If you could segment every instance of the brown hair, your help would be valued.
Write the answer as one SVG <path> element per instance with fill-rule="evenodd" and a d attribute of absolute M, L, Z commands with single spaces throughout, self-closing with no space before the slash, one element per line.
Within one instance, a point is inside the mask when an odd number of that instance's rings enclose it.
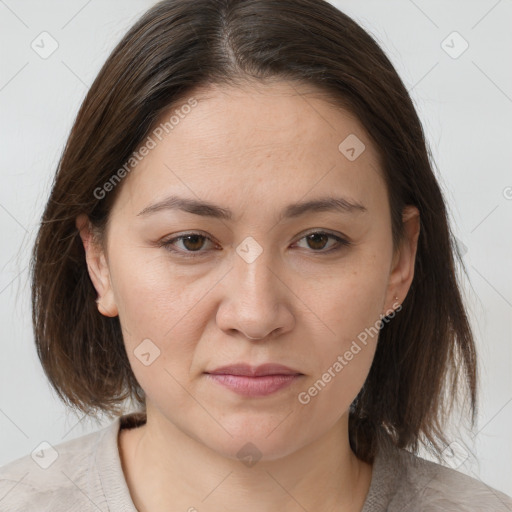
<path fill-rule="evenodd" d="M 99 410 L 113 416 L 123 412 L 122 404 L 128 397 L 143 407 L 146 399 L 131 369 L 125 349 L 119 319 L 101 316 L 95 303 L 96 293 L 88 274 L 83 246 L 75 225 L 76 216 L 85 212 L 100 234 L 104 229 L 110 210 L 122 183 L 100 200 L 94 192 L 105 184 L 147 137 L 158 118 L 197 87 L 209 84 L 238 84 L 245 80 L 267 81 L 274 78 L 313 85 L 327 94 L 333 103 L 349 110 L 362 122 L 380 155 L 388 192 L 395 248 L 403 237 L 401 212 L 406 204 L 418 207 L 421 223 L 413 283 L 398 315 L 381 326 L 376 354 L 366 382 L 350 408 L 349 428 L 351 447 L 360 459 L 372 462 L 378 443 L 389 442 L 416 452 L 420 442 L 438 454 L 445 446 L 444 422 L 459 388 L 459 373 L 470 400 L 473 426 L 477 404 L 476 349 L 456 277 L 455 258 L 466 272 L 450 228 L 444 199 L 432 168 L 422 127 L 408 92 L 387 57 L 370 35 L 351 19 L 324 0 L 193 0 L 164 0 L 148 10 L 124 36 L 105 63 L 82 103 L 61 158 L 35 245 L 31 264 L 33 319 L 36 346 L 42 366 L 57 394 L 67 405 L 92 416 Z"/>

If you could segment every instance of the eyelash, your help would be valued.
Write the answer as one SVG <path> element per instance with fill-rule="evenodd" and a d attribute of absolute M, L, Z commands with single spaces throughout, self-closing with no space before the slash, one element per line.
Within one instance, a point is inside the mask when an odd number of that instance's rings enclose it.
<path fill-rule="evenodd" d="M 200 233 L 190 232 L 182 235 L 165 240 L 160 241 L 158 245 L 173 253 L 177 254 L 179 257 L 188 258 L 196 258 L 204 256 L 206 252 L 201 250 L 195 251 L 185 251 L 176 249 L 172 246 L 175 242 L 194 235 L 202 237 L 211 242 L 213 242 L 209 237 Z M 312 250 L 313 253 L 324 254 L 331 254 L 351 245 L 351 242 L 332 233 L 321 231 L 313 231 L 304 235 L 299 240 L 299 241 L 313 234 L 321 235 L 325 235 L 336 240 L 338 242 L 338 246 L 325 251 L 323 250 Z"/>

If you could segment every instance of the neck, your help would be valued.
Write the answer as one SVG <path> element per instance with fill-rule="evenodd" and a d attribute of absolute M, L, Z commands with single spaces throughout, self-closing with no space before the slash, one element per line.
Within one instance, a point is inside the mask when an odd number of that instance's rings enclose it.
<path fill-rule="evenodd" d="M 372 467 L 358 459 L 351 450 L 348 439 L 348 414 L 342 416 L 336 424 L 319 439 L 284 456 L 272 460 L 260 459 L 255 451 L 252 460 L 226 457 L 211 449 L 199 440 L 190 436 L 148 407 L 146 424 L 134 429 L 121 429 L 119 437 L 119 447 L 122 465 L 134 504 L 139 512 L 155 512 L 172 510 L 196 511 L 237 510 L 243 508 L 245 512 L 276 511 L 326 511 L 361 512 L 371 481 Z"/>

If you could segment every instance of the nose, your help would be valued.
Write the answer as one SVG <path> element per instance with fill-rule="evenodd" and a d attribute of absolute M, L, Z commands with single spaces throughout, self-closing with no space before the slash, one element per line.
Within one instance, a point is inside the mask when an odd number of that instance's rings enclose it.
<path fill-rule="evenodd" d="M 259 338 L 254 338 L 246 334 L 246 338 L 247 337 L 252 340 L 259 340 L 263 339 L 263 337 Z"/>
<path fill-rule="evenodd" d="M 264 251 L 253 261 L 249 263 L 235 253 L 234 260 L 234 268 L 227 274 L 222 291 L 223 295 L 218 309 L 216 318 L 218 327 L 224 331 L 231 334 L 237 332 L 252 340 L 262 340 L 278 334 L 282 335 L 292 329 L 295 323 L 295 318 L 293 310 L 293 294 L 285 284 L 285 277 L 281 268 L 272 257 L 269 251 Z"/>

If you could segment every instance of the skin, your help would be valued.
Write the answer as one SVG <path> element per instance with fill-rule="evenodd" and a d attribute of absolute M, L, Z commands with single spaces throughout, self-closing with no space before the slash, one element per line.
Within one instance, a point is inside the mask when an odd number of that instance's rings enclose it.
<path fill-rule="evenodd" d="M 147 397 L 147 425 L 119 433 L 119 448 L 124 472 L 134 503 L 139 511 L 197 510 L 220 511 L 361 511 L 370 485 L 373 467 L 359 460 L 350 449 L 348 437 L 348 409 L 368 375 L 378 336 L 370 336 L 358 354 L 306 405 L 297 400 L 300 392 L 306 391 L 347 351 L 360 334 L 403 301 L 412 283 L 419 227 L 419 213 L 415 207 L 406 207 L 403 216 L 406 238 L 400 247 L 393 251 L 388 198 L 376 150 L 361 124 L 351 115 L 327 102 L 320 92 L 307 86 L 275 81 L 264 85 L 249 84 L 235 88 L 211 86 L 193 92 L 198 104 L 124 179 L 108 223 L 105 246 L 94 241 L 85 215 L 77 218 L 92 282 L 97 290 L 99 312 L 107 316 L 119 315 L 130 364 Z M 207 378 L 204 372 L 236 361 L 257 365 L 267 362 L 284 364 L 304 374 L 290 386 L 266 397 L 243 397 Z M 172 194 L 209 201 L 233 210 L 233 220 L 220 220 L 169 209 L 138 216 L 142 209 Z M 290 203 L 325 196 L 341 196 L 365 205 L 366 213 L 310 212 L 296 218 L 278 221 L 278 214 Z M 174 248 L 182 253 L 198 249 L 204 256 L 186 259 L 155 242 L 196 231 L 212 240 L 174 241 Z M 349 134 L 355 134 L 366 146 L 359 158 L 349 161 L 337 147 Z M 264 251 L 250 264 L 237 253 L 236 248 L 250 235 Z M 161 353 L 148 367 L 133 352 L 148 337 Z M 331 237 L 308 242 L 307 234 L 324 230 L 351 241 L 352 245 L 327 253 L 339 244 Z M 252 467 L 242 463 L 236 453 L 249 442 L 257 447 L 260 458 Z"/>

